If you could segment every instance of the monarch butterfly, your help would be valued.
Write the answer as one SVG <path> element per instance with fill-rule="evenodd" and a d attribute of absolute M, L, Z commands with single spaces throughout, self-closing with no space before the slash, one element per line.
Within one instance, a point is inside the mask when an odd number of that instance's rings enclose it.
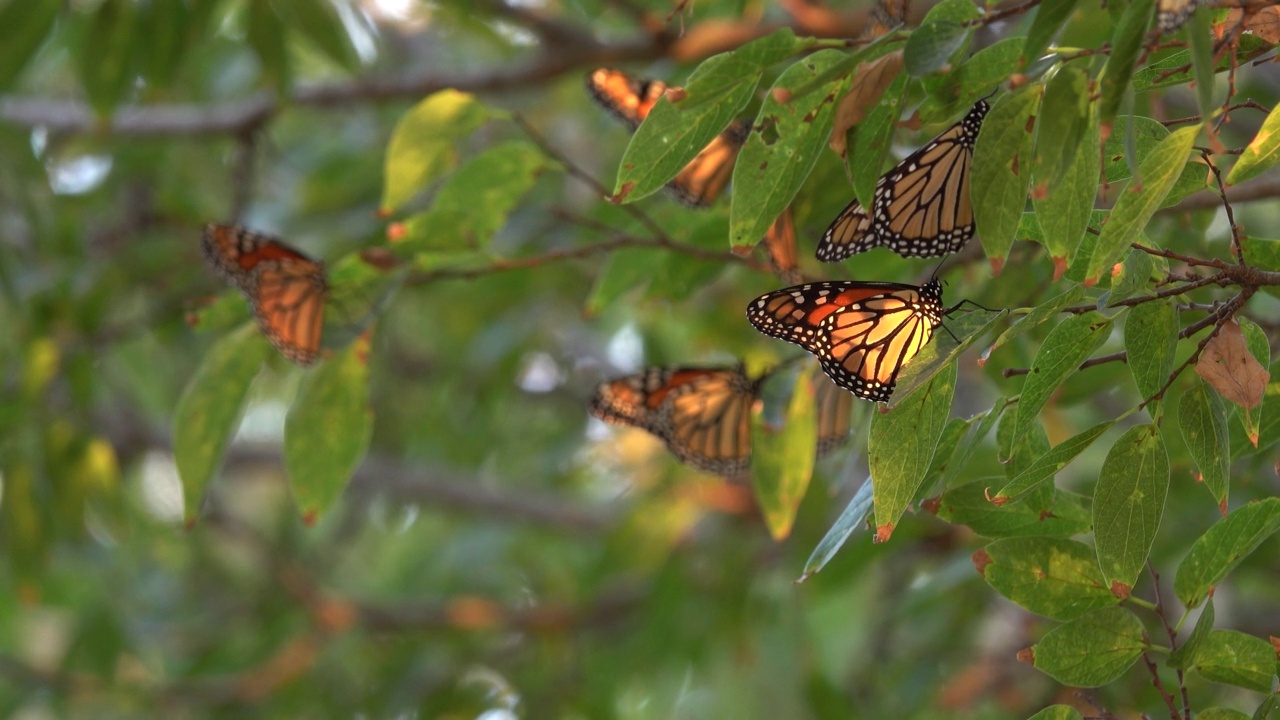
<path fill-rule="evenodd" d="M 313 363 L 318 353 L 328 287 L 322 263 L 311 259 L 275 238 L 234 226 L 211 223 L 205 226 L 202 239 L 202 248 L 207 259 L 223 276 L 240 289 L 248 300 L 263 334 L 288 359 L 304 366 Z"/>
<path fill-rule="evenodd" d="M 905 257 L 926 257 L 946 254 L 962 248 L 973 236 L 974 224 L 969 185 L 969 177 L 974 144 L 990 105 L 984 100 L 979 100 L 962 119 L 906 158 L 877 181 L 871 214 L 855 199 L 841 212 L 824 233 L 814 255 L 823 262 L 836 262 L 878 246 L 884 246 Z"/>
<path fill-rule="evenodd" d="M 765 237 L 764 242 L 773 270 L 781 277 L 790 282 L 798 281 L 801 277 L 798 271 L 799 266 L 796 254 L 796 230 L 791 208 L 789 207 L 782 212 L 771 226 Z"/>
<path fill-rule="evenodd" d="M 799 285 L 767 293 L 753 300 L 747 308 L 747 318 L 761 333 L 797 344 L 817 357 L 822 368 L 835 383 L 859 397 L 878 402 L 887 402 L 891 396 L 899 373 L 903 366 L 927 344 L 948 310 L 943 309 L 941 284 L 935 279 L 922 286 L 885 282 L 830 281 Z"/>
<path fill-rule="evenodd" d="M 818 430 L 816 456 L 821 458 L 848 441 L 850 434 L 853 396 L 839 387 L 825 375 L 817 375 L 814 380 Z"/>
<path fill-rule="evenodd" d="M 637 374 L 611 380 L 599 386 L 590 406 L 590 412 L 602 420 L 641 428 L 659 437 L 678 458 L 702 470 L 728 477 L 742 476 L 750 466 L 750 409 L 756 399 L 762 379 L 749 380 L 739 367 L 654 367 Z"/>
<path fill-rule="evenodd" d="M 1157 4 L 1157 25 L 1161 33 L 1171 33 L 1180 28 L 1191 16 L 1203 0 L 1159 0 Z"/>
<path fill-rule="evenodd" d="M 740 367 L 705 367 L 677 366 L 649 368 L 639 373 L 610 380 L 598 386 L 590 406 L 591 414 L 605 421 L 641 428 L 659 437 L 678 458 L 700 469 L 731 478 L 745 475 L 750 465 L 751 453 L 750 412 L 769 373 L 753 380 L 747 378 Z M 815 390 L 818 419 L 817 455 L 821 457 L 848 440 L 851 410 L 850 396 L 822 377 Z"/>
<path fill-rule="evenodd" d="M 706 207 L 713 203 L 731 179 L 734 163 L 750 129 L 749 124 L 736 120 L 700 152 L 667 186 L 679 200 L 693 207 Z M 590 73 L 587 78 L 587 89 L 598 103 L 628 124 L 634 133 L 669 86 L 660 80 L 644 80 L 615 69 L 599 68 Z"/>

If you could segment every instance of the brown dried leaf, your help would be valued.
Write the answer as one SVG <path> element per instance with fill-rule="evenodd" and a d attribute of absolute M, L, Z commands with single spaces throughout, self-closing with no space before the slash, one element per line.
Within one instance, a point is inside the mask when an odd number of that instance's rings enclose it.
<path fill-rule="evenodd" d="M 855 77 L 849 92 L 840 101 L 836 108 L 829 144 L 832 150 L 844 158 L 846 154 L 846 139 L 847 131 L 859 123 L 870 109 L 875 106 L 886 89 L 904 68 L 903 52 L 899 50 L 880 57 L 870 62 L 859 65 L 855 72 Z"/>
<path fill-rule="evenodd" d="M 1207 343 L 1194 370 L 1223 397 L 1247 409 L 1257 406 L 1261 402 L 1270 374 L 1248 351 L 1242 331 L 1236 321 L 1232 320 L 1223 324 L 1220 332 Z"/>
<path fill-rule="evenodd" d="M 1271 6 L 1258 9 L 1245 23 L 1245 31 L 1251 31 L 1258 37 L 1272 44 L 1280 44 L 1280 7 Z"/>

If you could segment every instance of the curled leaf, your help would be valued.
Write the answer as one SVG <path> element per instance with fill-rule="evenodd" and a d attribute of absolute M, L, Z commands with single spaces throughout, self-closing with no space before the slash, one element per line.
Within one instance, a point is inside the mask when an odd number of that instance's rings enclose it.
<path fill-rule="evenodd" d="M 855 78 L 849 91 L 840 101 L 835 110 L 834 121 L 829 141 L 829 147 L 843 158 L 846 154 L 846 139 L 849 128 L 856 126 L 877 103 L 884 92 L 903 69 L 903 52 L 899 50 L 862 64 L 855 71 Z"/>

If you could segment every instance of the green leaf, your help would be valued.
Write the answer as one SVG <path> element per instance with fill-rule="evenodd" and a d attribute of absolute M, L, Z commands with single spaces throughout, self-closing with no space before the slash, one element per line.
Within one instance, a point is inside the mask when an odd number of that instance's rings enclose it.
<path fill-rule="evenodd" d="M 368 339 L 361 339 L 326 360 L 304 378 L 285 421 L 284 456 L 292 493 L 305 523 L 313 524 L 336 500 L 365 455 L 372 435 L 373 415 L 369 406 Z"/>
<path fill-rule="evenodd" d="M 1135 64 L 1151 17 L 1154 0 L 1131 0 L 1115 30 L 1111 43 L 1111 51 L 1100 80 L 1100 116 L 1104 134 L 1109 134 L 1112 122 L 1129 87 Z"/>
<path fill-rule="evenodd" d="M 1280 529 L 1280 498 L 1270 497 L 1239 508 L 1217 523 L 1193 543 L 1190 551 L 1180 564 L 1175 578 L 1174 589 L 1180 600 L 1188 607 L 1197 607 L 1221 580 L 1264 541 Z"/>
<path fill-rule="evenodd" d="M 968 436 L 960 447 L 960 454 L 949 463 L 941 484 L 944 489 L 950 487 L 953 480 L 963 468 L 973 453 L 985 440 L 1002 416 L 1005 409 L 1011 404 L 1009 400 L 1002 397 L 997 400 L 991 409 L 982 414 L 980 421 L 975 426 L 974 421 L 976 417 L 970 419 L 969 424 L 972 429 Z"/>
<path fill-rule="evenodd" d="M 1148 64 L 1133 74 L 1133 88 L 1138 93 L 1188 83 L 1194 79 L 1192 69 L 1193 62 L 1191 54 L 1187 49 L 1173 52 L 1156 62 Z M 1244 34 L 1237 37 L 1233 44 L 1236 48 L 1234 60 L 1224 51 L 1215 68 L 1216 73 L 1220 73 L 1245 64 L 1262 53 L 1270 51 L 1273 45 L 1265 40 L 1253 34 Z"/>
<path fill-rule="evenodd" d="M 1043 709 L 1034 715 L 1029 717 L 1028 720 L 1080 720 L 1083 718 L 1076 709 L 1067 705 L 1054 705 Z"/>
<path fill-rule="evenodd" d="M 874 483 L 874 502 L 878 541 L 886 541 L 924 480 L 949 414 L 956 381 L 955 364 L 949 364 L 928 382 L 903 397 L 886 413 L 878 413 L 872 418 L 868 451 L 868 462 Z"/>
<path fill-rule="evenodd" d="M 632 137 L 620 164 L 614 195 L 625 195 L 625 202 L 633 202 L 656 192 L 675 176 L 720 133 L 725 130 L 751 99 L 764 72 L 768 67 L 810 47 L 814 40 L 797 38 L 789 28 L 784 28 L 732 51 L 713 56 L 705 61 L 693 72 L 684 88 L 686 97 L 675 105 L 664 97 L 657 102 Z"/>
<path fill-rule="evenodd" d="M 1038 6 L 1025 40 L 1025 49 L 1021 58 L 1020 67 L 1025 68 L 1042 56 L 1049 45 L 1075 10 L 1077 0 L 1058 0 L 1054 2 L 1042 3 Z"/>
<path fill-rule="evenodd" d="M 999 504 L 1018 501 L 1045 481 L 1050 480 L 1111 427 L 1115 421 L 1109 420 L 1098 424 L 1060 443 L 1039 457 L 1000 489 L 991 499 Z"/>
<path fill-rule="evenodd" d="M 1249 265 L 1265 270 L 1274 271 L 1280 271 L 1280 240 L 1254 237 L 1242 238 L 1242 247 L 1245 260 Z M 1274 296 L 1280 296 L 1280 286 L 1263 286 L 1260 290 Z"/>
<path fill-rule="evenodd" d="M 1031 122 L 1040 98 L 1038 88 L 1028 85 L 997 100 L 985 119 L 975 147 L 970 182 L 970 188 L 977 231 L 986 254 L 996 266 L 1002 266 L 1011 246 L 1026 206 L 1034 144 Z"/>
<path fill-rule="evenodd" d="M 80 79 L 90 103 L 99 115 L 108 115 L 128 88 L 133 76 L 134 52 L 138 42 L 136 37 L 137 23 L 135 16 L 135 4 L 129 0 L 105 0 L 97 8 L 85 28 L 85 36 L 75 45 Z"/>
<path fill-rule="evenodd" d="M 1154 290 L 1152 277 L 1156 270 L 1156 266 L 1150 254 L 1139 251 L 1132 251 L 1127 254 L 1118 274 L 1113 273 L 1111 280 L 1111 290 L 1098 300 L 1104 306 L 1115 307 L 1116 303 L 1134 295 L 1140 290 Z M 1139 237 L 1143 245 L 1150 243 L 1145 234 Z M 1166 266 L 1157 277 L 1163 279 L 1167 270 Z"/>
<path fill-rule="evenodd" d="M 1263 693 L 1272 693 L 1276 674 L 1276 654 L 1271 644 L 1263 639 L 1233 630 L 1212 630 L 1193 658 L 1192 668 L 1206 679 Z"/>
<path fill-rule="evenodd" d="M 1251 320 L 1246 317 L 1238 316 L 1237 320 L 1245 339 L 1246 347 L 1263 368 L 1268 368 L 1270 364 L 1270 345 L 1265 331 Z M 1237 408 L 1237 414 L 1241 420 L 1250 439 L 1259 437 L 1264 408 L 1260 403 L 1257 407 L 1250 408 L 1246 413 Z"/>
<path fill-rule="evenodd" d="M 969 429 L 970 421 L 959 418 L 951 418 L 946 424 L 937 444 L 930 466 L 925 475 L 926 479 L 935 478 L 939 480 L 949 467 L 961 438 L 965 436 Z M 914 500 L 922 500 L 926 494 L 933 492 L 934 488 L 938 487 L 937 482 L 923 483 Z"/>
<path fill-rule="evenodd" d="M 1100 134 L 1096 122 L 1090 122 L 1086 129 L 1079 148 L 1062 178 L 1054 187 L 1050 188 L 1046 197 L 1038 199 L 1033 196 L 1032 200 L 1043 238 L 1042 242 L 1049 251 L 1055 266 L 1055 280 L 1065 272 L 1076 256 L 1091 220 L 1098 187 Z"/>
<path fill-rule="evenodd" d="M 1094 531 L 1100 567 L 1112 588 L 1118 583 L 1131 589 L 1143 568 L 1160 523 L 1164 508 L 1170 476 L 1168 453 L 1158 427 L 1154 425 L 1139 425 L 1130 428 L 1116 441 L 1103 464 L 1094 493 Z"/>
<path fill-rule="evenodd" d="M 467 248 L 486 248 L 494 235 L 506 224 L 508 217 L 520 200 L 534 185 L 538 176 L 548 165 L 547 157 L 533 144 L 516 140 L 493 145 L 467 161 L 441 185 L 429 210 L 410 217 L 403 223 L 406 232 L 397 251 L 433 250 Z"/>
<path fill-rule="evenodd" d="M 158 87 L 168 86 L 181 64 L 181 60 L 188 48 L 192 46 L 189 23 L 190 15 L 184 0 L 152 0 L 139 6 L 139 34 L 148 38 L 148 44 L 138 48 L 140 55 L 139 60 L 148 83 Z"/>
<path fill-rule="evenodd" d="M 1109 607 L 1095 610 L 1050 631 L 1032 649 L 1035 667 L 1063 684 L 1078 687 L 1098 687 L 1116 680 L 1132 665 L 1147 647 L 1144 637 L 1145 632 L 1141 621 L 1127 609 L 1119 607 Z"/>
<path fill-rule="evenodd" d="M 780 214 L 788 207 L 811 172 L 830 135 L 836 98 L 849 80 L 841 78 L 804 96 L 792 97 L 785 104 L 778 101 L 781 89 L 789 91 L 805 85 L 844 58 L 845 53 L 834 50 L 822 50 L 790 66 L 777 80 L 763 102 L 756 128 L 750 133 L 735 165 L 733 179 L 734 187 L 730 215 L 730 241 L 734 247 L 750 247 L 757 244 Z"/>
<path fill-rule="evenodd" d="M 1178 411 L 1178 420 L 1183 439 L 1200 474 L 1199 478 L 1210 492 L 1221 508 L 1225 509 L 1229 491 L 1230 448 L 1226 412 L 1221 397 L 1202 380 L 1197 377 L 1192 386 L 1181 395 Z"/>
<path fill-rule="evenodd" d="M 892 137 L 906 97 L 907 75 L 903 73 L 898 75 L 854 130 L 852 148 L 848 155 L 848 162 L 853 177 L 855 196 L 864 207 L 873 207 L 875 187 L 881 175 L 885 157 L 892 143 Z"/>
<path fill-rule="evenodd" d="M 1202 121 L 1207 130 L 1216 110 L 1213 99 L 1216 70 L 1214 66 L 1214 41 L 1207 12 L 1194 12 L 1186 27 L 1186 33 L 1191 49 L 1198 107 Z"/>
<path fill-rule="evenodd" d="M 1140 182 L 1134 180 L 1121 194 L 1099 236 L 1086 273 L 1085 285 L 1095 284 L 1099 276 L 1106 271 L 1127 252 L 1131 243 L 1135 242 L 1187 164 L 1188 156 L 1200 127 L 1196 125 L 1177 130 L 1164 139 L 1139 165 Z"/>
<path fill-rule="evenodd" d="M 1035 329 L 1045 322 L 1061 313 L 1064 308 L 1076 304 L 1083 298 L 1084 289 L 1077 285 L 1072 285 L 1064 292 L 1042 303 L 1011 324 L 981 355 L 984 362 L 993 351 L 1031 330 Z"/>
<path fill-rule="evenodd" d="M 998 507 L 986 498 L 990 485 L 989 480 L 980 480 L 947 491 L 939 500 L 937 517 L 953 524 L 967 525 L 976 534 L 993 538 L 1019 537 L 1028 536 L 1065 537 L 1088 532 L 1091 526 L 1091 516 L 1086 499 L 1079 495 L 1058 491 L 1052 506 L 1052 512 L 1044 512 L 1026 503 L 1014 503 Z"/>
<path fill-rule="evenodd" d="M 225 449 L 237 426 L 250 385 L 268 354 L 269 346 L 259 332 L 255 323 L 249 322 L 214 344 L 187 385 L 174 411 L 173 430 L 174 460 L 183 484 L 186 521 L 193 522 L 199 511 L 199 504 L 207 484 L 219 467 Z"/>
<path fill-rule="evenodd" d="M 1015 37 L 1000 40 L 976 52 L 958 68 L 951 73 L 931 75 L 923 80 L 928 97 L 918 112 L 921 122 L 927 124 L 942 123 L 965 113 L 978 100 L 988 95 L 990 91 L 1016 71 L 1023 48 L 1023 38 Z"/>
<path fill-rule="evenodd" d="M 1034 180 L 1032 198 L 1044 198 L 1057 186 L 1080 152 L 1087 149 L 1081 143 L 1090 125 L 1089 76 L 1083 68 L 1068 66 L 1061 68 L 1045 86 L 1043 100 L 1036 119 L 1037 132 L 1032 173 Z"/>
<path fill-rule="evenodd" d="M 1253 139 L 1245 149 L 1227 176 L 1226 183 L 1233 185 L 1239 184 L 1259 175 L 1280 162 L 1280 105 L 1276 105 L 1267 116 Z"/>
<path fill-rule="evenodd" d="M 1276 693 L 1273 688 L 1273 692 L 1266 697 L 1259 705 L 1252 716 L 1252 720 L 1266 720 L 1270 717 L 1273 710 L 1280 705 L 1280 694 Z M 1207 712 L 1214 709 L 1210 708 Z"/>
<path fill-rule="evenodd" d="M 286 90 L 292 84 L 292 71 L 290 65 L 285 25 L 268 0 L 248 0 L 247 17 L 245 21 L 245 31 L 246 37 L 262 65 L 262 73 L 267 83 L 280 91 Z"/>
<path fill-rule="evenodd" d="M 1060 621 L 1070 620 L 1096 609 L 1115 605 L 1118 601 L 1107 589 L 1097 564 L 1094 549 L 1085 544 L 1065 538 L 1028 537 L 997 540 L 974 554 L 975 565 L 988 584 L 1011 601 L 1032 612 Z"/>
<path fill-rule="evenodd" d="M 58 0 L 8 0 L 0 9 L 0 27 L 5 28 L 5 39 L 0 45 L 0 91 L 7 90 L 14 82 L 30 59 L 40 47 L 53 28 L 62 3 Z"/>
<path fill-rule="evenodd" d="M 1170 131 L 1161 123 L 1151 118 L 1141 116 L 1123 115 L 1116 118 L 1116 125 L 1124 129 L 1124 132 L 1116 132 L 1107 138 L 1103 147 L 1103 170 L 1107 183 L 1113 183 L 1132 177 L 1134 169 L 1131 164 L 1132 157 L 1145 158 L 1164 140 L 1170 135 Z"/>
<path fill-rule="evenodd" d="M 1176 310 L 1172 298 L 1160 301 L 1149 302 L 1134 306 L 1128 311 L 1124 327 L 1124 336 L 1129 368 L 1141 397 L 1145 400 L 1152 397 L 1167 381 L 1172 370 L 1179 328 Z M 1153 420 L 1160 420 L 1160 401 L 1154 401 L 1146 407 Z"/>
<path fill-rule="evenodd" d="M 1192 633 L 1185 642 L 1171 653 L 1168 659 L 1168 665 L 1173 668 L 1183 670 L 1188 669 L 1191 665 L 1198 650 L 1205 642 L 1213 628 L 1215 620 L 1215 613 L 1212 598 L 1209 598 L 1197 621 Z"/>
<path fill-rule="evenodd" d="M 470 95 L 449 89 L 434 93 L 410 109 L 396 124 L 387 149 L 383 195 L 380 213 L 391 214 L 428 185 L 451 170 L 457 162 L 457 147 L 462 139 L 468 136 L 491 116 L 491 112 Z"/>
<path fill-rule="evenodd" d="M 946 65 L 953 54 L 965 44 L 969 31 L 966 22 L 977 18 L 979 14 L 974 4 L 968 0 L 945 0 L 932 7 L 918 28 L 911 33 L 904 48 L 905 68 L 910 75 L 919 77 L 930 74 Z"/>
<path fill-rule="evenodd" d="M 1246 713 L 1230 708 L 1216 707 L 1212 707 L 1196 712 L 1195 716 L 1196 720 L 1250 720 L 1250 716 Z"/>
<path fill-rule="evenodd" d="M 291 30 L 299 32 L 318 49 L 337 64 L 350 72 L 359 68 L 359 61 L 347 32 L 333 5 L 327 2 L 311 0 L 271 0 L 271 5 L 278 15 Z"/>
<path fill-rule="evenodd" d="M 906 71 L 915 77 L 922 77 L 943 67 L 960 48 L 969 36 L 968 21 L 978 18 L 978 9 L 968 0 L 944 0 L 931 8 L 920 24 L 906 41 L 902 54 L 906 63 Z"/>
<path fill-rule="evenodd" d="M 865 522 L 873 508 L 873 484 L 869 476 L 851 499 L 846 507 L 812 552 L 807 560 L 802 575 L 796 582 L 802 582 L 822 569 L 855 531 L 866 527 Z"/>
<path fill-rule="evenodd" d="M 1046 404 L 1054 390 L 1076 371 L 1081 362 L 1102 344 L 1111 333 L 1112 321 L 1093 311 L 1072 316 L 1052 329 L 1039 349 L 1024 383 L 1017 411 L 1014 440 L 1021 436 L 1035 419 Z"/>
<path fill-rule="evenodd" d="M 761 413 L 756 413 L 752 420 L 753 475 L 755 495 L 771 535 L 776 542 L 789 536 L 797 511 L 809 484 L 815 461 L 814 449 L 817 442 L 817 418 L 813 388 L 808 373 L 797 373 L 787 413 L 785 426 L 779 430 L 769 427 Z"/>

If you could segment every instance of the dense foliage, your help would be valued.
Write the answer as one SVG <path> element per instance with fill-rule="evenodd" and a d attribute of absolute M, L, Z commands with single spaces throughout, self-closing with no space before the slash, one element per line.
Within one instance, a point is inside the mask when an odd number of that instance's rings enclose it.
<path fill-rule="evenodd" d="M 1274 68 L 1280 15 L 1269 2 L 1207 3 L 1174 30 L 1186 0 L 1049 0 L 981 7 L 970 0 L 831 7 L 794 0 L 587 0 L 539 3 L 310 0 L 0 0 L 0 365 L 0 712 L 27 717 L 200 716 L 529 717 L 1266 717 L 1277 700 L 1280 384 L 1270 372 L 1280 284 L 1280 73 Z M 759 334 L 743 315 L 750 299 L 799 279 L 923 283 L 937 275 L 954 310 L 906 367 L 888 406 L 855 399 L 848 442 L 813 461 L 826 404 L 811 402 L 817 366 L 796 347 Z M 815 241 L 853 198 L 872 208 L 878 178 L 985 98 L 992 103 L 974 147 L 970 183 L 977 238 L 940 262 L 874 249 L 833 265 L 813 260 Z M 752 480 L 718 478 L 679 462 L 651 434 L 590 419 L 587 404 L 601 381 L 653 366 L 736 366 L 762 381 L 751 414 Z M 207 222 L 243 224 L 324 261 L 327 290 L 319 361 L 303 369 L 271 348 L 245 300 L 260 287 L 230 272 L 245 294 L 226 287 L 200 253 Z M 706 209 L 687 208 L 661 188 L 733 124 L 751 124 L 727 190 Z M 591 101 L 582 79 L 597 67 L 622 67 L 673 85 L 634 132 Z M 786 213 L 794 222 L 798 269 L 756 245 Z"/>

